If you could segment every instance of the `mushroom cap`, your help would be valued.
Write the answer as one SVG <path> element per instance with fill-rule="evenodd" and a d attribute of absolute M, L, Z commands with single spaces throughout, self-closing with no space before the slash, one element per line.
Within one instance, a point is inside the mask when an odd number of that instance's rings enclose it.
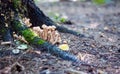
<path fill-rule="evenodd" d="M 51 26 L 51 30 L 55 31 L 54 30 L 57 28 L 55 26 Z"/>
<path fill-rule="evenodd" d="M 37 27 L 33 27 L 33 30 L 36 31 L 37 31 L 41 30 L 39 26 L 35 26 Z"/>
<path fill-rule="evenodd" d="M 63 43 L 65 44 L 69 43 L 68 42 L 64 40 Z"/>
<path fill-rule="evenodd" d="M 53 25 L 52 28 L 56 29 L 56 26 Z"/>
<path fill-rule="evenodd" d="M 47 27 L 44 23 L 42 26 L 43 29 Z"/>
<path fill-rule="evenodd" d="M 52 27 L 50 26 L 48 26 L 48 30 L 52 30 Z"/>

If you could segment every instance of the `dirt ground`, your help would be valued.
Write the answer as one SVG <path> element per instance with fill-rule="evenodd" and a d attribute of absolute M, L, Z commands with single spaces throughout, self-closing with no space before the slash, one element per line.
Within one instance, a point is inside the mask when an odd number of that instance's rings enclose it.
<path fill-rule="evenodd" d="M 96 5 L 89 2 L 62 2 L 55 2 L 53 3 L 37 3 L 41 10 L 43 10 L 46 15 L 49 15 L 49 13 L 58 13 L 62 15 L 67 16 L 69 20 L 73 22 L 73 24 L 59 24 L 61 25 L 81 33 L 82 34 L 89 37 L 90 35 L 90 38 L 80 38 L 76 36 L 69 34 L 61 33 L 61 36 L 63 40 L 67 40 L 71 51 L 67 51 L 69 52 L 76 55 L 79 59 L 90 64 L 98 65 L 100 67 L 91 67 L 80 65 L 82 66 L 78 66 L 73 63 L 69 61 L 64 60 L 60 58 L 50 54 L 47 52 L 43 52 L 36 50 L 34 50 L 35 48 L 30 47 L 29 50 L 21 52 L 21 54 L 17 55 L 13 55 L 12 53 L 2 52 L 3 50 L 0 51 L 0 74 L 2 74 L 2 70 L 10 72 L 8 74 L 54 74 L 120 74 L 120 4 L 97 5 Z M 0 49 L 11 49 L 8 45 L 8 47 L 0 46 Z M 10 66 L 12 69 L 9 70 Z M 13 65 L 16 64 L 17 62 L 17 65 Z"/>

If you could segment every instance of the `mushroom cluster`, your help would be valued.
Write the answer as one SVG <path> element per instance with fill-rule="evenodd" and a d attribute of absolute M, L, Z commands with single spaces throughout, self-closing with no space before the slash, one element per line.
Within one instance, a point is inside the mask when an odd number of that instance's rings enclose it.
<path fill-rule="evenodd" d="M 56 27 L 54 26 L 46 26 L 44 23 L 42 26 L 42 28 L 41 28 L 37 26 L 32 28 L 33 31 L 41 38 L 53 44 L 60 43 L 61 43 L 61 39 L 60 35 L 56 29 Z M 28 27 L 32 26 L 31 22 L 30 24 L 30 19 L 25 17 L 25 18 L 22 19 L 23 21 L 26 25 Z"/>
<path fill-rule="evenodd" d="M 62 41 L 60 35 L 58 31 L 57 31 L 55 26 L 47 26 L 44 24 L 43 24 L 41 29 L 39 26 L 33 27 L 32 28 L 33 31 L 41 38 L 53 44 L 55 44 L 59 43 L 58 47 L 62 50 L 67 51 L 69 50 L 69 46 L 67 42 L 68 41 Z M 24 19 L 23 17 L 23 21 L 27 27 L 31 27 L 33 25 L 30 23 L 30 19 L 25 17 Z M 26 42 L 23 38 L 23 40 L 21 38 L 19 39 L 23 41 Z M 17 36 L 17 38 L 18 38 L 18 37 Z"/>
<path fill-rule="evenodd" d="M 39 35 L 39 37 L 53 44 L 60 43 L 61 43 L 62 40 L 61 39 L 59 32 L 57 31 L 55 26 L 46 26 L 44 23 L 42 26 L 42 28 L 41 28 L 37 26 L 38 27 L 33 27 L 32 30 Z"/>

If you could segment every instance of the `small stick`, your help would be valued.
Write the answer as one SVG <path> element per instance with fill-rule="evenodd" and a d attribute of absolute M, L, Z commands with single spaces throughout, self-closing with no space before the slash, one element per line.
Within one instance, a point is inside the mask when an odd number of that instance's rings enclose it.
<path fill-rule="evenodd" d="M 19 36 L 15 34 L 16 35 L 13 35 L 15 38 L 27 44 L 29 43 L 21 36 Z"/>
<path fill-rule="evenodd" d="M 5 45 L 12 44 L 12 42 L 10 41 L 6 41 L 8 42 L 1 42 L 1 45 Z"/>

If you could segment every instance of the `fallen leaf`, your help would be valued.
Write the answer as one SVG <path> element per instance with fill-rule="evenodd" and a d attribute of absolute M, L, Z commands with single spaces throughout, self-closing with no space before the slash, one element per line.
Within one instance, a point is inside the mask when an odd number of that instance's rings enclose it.
<path fill-rule="evenodd" d="M 59 47 L 61 50 L 68 51 L 69 49 L 69 45 L 67 44 L 63 44 L 59 45 Z"/>
<path fill-rule="evenodd" d="M 28 48 L 29 47 L 25 44 L 22 44 L 20 45 L 16 48 L 24 50 Z"/>

